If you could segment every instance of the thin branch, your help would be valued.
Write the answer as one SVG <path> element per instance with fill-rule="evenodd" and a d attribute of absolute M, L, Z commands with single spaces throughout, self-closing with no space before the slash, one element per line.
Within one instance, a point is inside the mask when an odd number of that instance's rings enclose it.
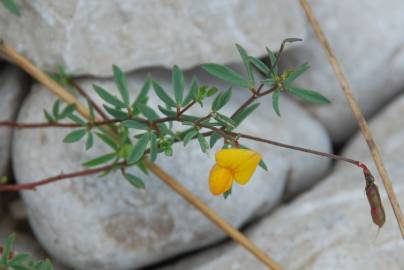
<path fill-rule="evenodd" d="M 98 173 L 111 169 L 115 167 L 121 167 L 126 165 L 126 163 L 122 162 L 118 164 L 111 164 L 99 167 L 92 169 L 88 169 L 76 172 L 64 174 L 60 174 L 56 176 L 51 177 L 40 180 L 22 184 L 12 184 L 0 185 L 0 192 L 10 191 L 31 190 L 35 190 L 37 187 L 63 180 L 81 177 Z"/>
<path fill-rule="evenodd" d="M 58 128 L 74 128 L 83 127 L 82 125 L 74 123 L 59 123 L 55 122 L 55 123 L 51 122 L 35 123 L 20 123 L 12 121 L 0 121 L 0 128 L 3 127 L 9 127 L 19 129 L 49 128 L 53 127 Z M 96 126 L 102 126 L 115 123 L 121 122 L 123 120 L 115 119 L 110 119 L 112 120 L 104 121 L 99 121 L 91 123 L 89 122 L 88 121 L 87 125 Z"/>
<path fill-rule="evenodd" d="M 319 24 L 309 4 L 304 0 L 299 0 L 315 33 L 317 38 L 321 44 L 340 84 L 346 98 L 356 119 L 362 133 L 367 143 L 373 159 L 383 183 L 398 223 L 402 238 L 404 238 L 404 218 L 397 198 L 387 171 L 383 163 L 380 152 L 374 140 L 365 118 L 356 100 L 353 95 L 347 79 L 343 71 L 336 58 L 334 53 Z"/>

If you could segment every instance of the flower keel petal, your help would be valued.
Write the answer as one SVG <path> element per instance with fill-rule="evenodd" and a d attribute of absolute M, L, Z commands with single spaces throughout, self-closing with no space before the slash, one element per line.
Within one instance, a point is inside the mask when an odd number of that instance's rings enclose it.
<path fill-rule="evenodd" d="M 213 195 L 219 195 L 227 191 L 231 188 L 233 180 L 232 179 L 232 175 L 231 171 L 225 168 L 215 165 L 211 170 L 209 180 L 209 184 L 210 190 Z"/>

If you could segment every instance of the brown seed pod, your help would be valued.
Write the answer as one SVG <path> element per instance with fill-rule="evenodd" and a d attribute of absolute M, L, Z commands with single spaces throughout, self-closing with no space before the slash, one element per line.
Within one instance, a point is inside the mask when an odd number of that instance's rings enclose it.
<path fill-rule="evenodd" d="M 365 191 L 371 210 L 371 214 L 373 222 L 374 223 L 379 227 L 379 229 L 384 225 L 386 218 L 380 194 L 377 186 L 374 182 L 374 178 L 367 167 L 367 166 L 362 163 L 358 164 L 358 166 L 362 168 L 365 178 L 366 184 Z"/>
<path fill-rule="evenodd" d="M 366 185 L 366 195 L 368 199 L 371 210 L 371 214 L 373 222 L 380 228 L 384 225 L 385 221 L 385 214 L 380 195 L 378 188 L 374 183 L 371 183 Z"/>

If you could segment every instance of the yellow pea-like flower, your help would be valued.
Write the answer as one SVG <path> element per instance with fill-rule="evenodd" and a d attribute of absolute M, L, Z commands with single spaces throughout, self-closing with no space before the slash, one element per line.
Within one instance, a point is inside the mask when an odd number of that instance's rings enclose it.
<path fill-rule="evenodd" d="M 241 185 L 246 184 L 252 176 L 261 160 L 261 155 L 254 151 L 246 149 L 232 148 L 228 149 L 223 149 L 218 151 L 215 156 L 216 163 L 211 170 L 209 180 L 209 186 L 212 194 L 217 195 L 224 193 L 230 189 L 234 181 Z"/>

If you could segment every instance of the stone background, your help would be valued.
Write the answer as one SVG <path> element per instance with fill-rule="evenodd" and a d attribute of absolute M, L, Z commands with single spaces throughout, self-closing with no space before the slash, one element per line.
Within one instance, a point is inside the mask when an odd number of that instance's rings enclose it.
<path fill-rule="evenodd" d="M 322 50 L 304 17 L 298 1 L 231 0 L 203 1 L 168 0 L 30 1 L 15 0 L 23 16 L 16 17 L 0 6 L 0 37 L 45 70 L 51 72 L 63 65 L 93 97 L 92 84 L 96 83 L 116 92 L 111 74 L 112 63 L 122 67 L 127 74 L 132 97 L 138 92 L 148 72 L 170 90 L 171 68 L 176 63 L 183 68 L 188 79 L 195 75 L 202 83 L 226 89 L 227 85 L 212 78 L 199 67 L 203 63 L 211 61 L 230 65 L 239 72 L 245 72 L 234 44 L 242 44 L 252 56 L 264 57 L 266 46 L 276 51 L 284 37 L 303 37 L 304 42 L 289 45 L 281 61 L 282 68 L 294 67 L 307 61 L 312 68 L 298 80 L 299 86 L 319 91 L 333 102 L 329 105 L 322 106 L 303 103 L 283 94 L 281 101 L 281 119 L 273 112 L 270 98 L 262 99 L 260 109 L 239 128 L 243 132 L 292 144 L 347 156 L 366 162 L 376 172 L 355 121 Z M 11 193 L 0 194 L 0 241 L 13 231 L 17 233 L 16 250 L 32 252 L 36 258 L 51 257 L 56 269 L 103 270 L 167 269 L 178 270 L 209 270 L 264 269 L 255 258 L 227 239 L 223 233 L 154 176 L 145 177 L 147 190 L 135 190 L 118 174 L 112 174 L 106 178 L 92 176 L 42 187 L 35 192 Z M 297 152 L 254 143 L 248 145 L 260 151 L 269 167 L 269 172 L 258 169 L 252 181 L 245 187 L 235 187 L 232 196 L 226 200 L 211 195 L 207 188 L 207 173 L 213 163 L 213 148 L 209 157 L 201 153 L 196 142 L 185 147 L 176 144 L 174 158 L 162 157 L 156 162 L 234 226 L 241 229 L 256 243 L 280 262 L 287 269 L 379 269 L 394 270 L 404 269 L 404 246 L 383 188 L 377 176 L 388 220 L 379 233 L 371 221 L 361 172 L 349 165 Z M 404 204 L 403 163 L 404 124 L 401 116 L 404 106 L 404 35 L 404 2 L 397 0 L 349 1 L 309 0 L 343 68 L 381 150 L 401 204 Z M 62 143 L 65 129 L 15 130 L 0 127 L 0 176 L 7 176 L 13 181 L 24 183 L 65 172 L 76 171 L 84 160 L 106 151 L 103 145 L 98 144 L 88 153 L 81 144 L 66 145 Z M 44 122 L 42 111 L 52 105 L 54 97 L 15 66 L 3 60 L 0 64 L 0 121 Z M 232 100 L 224 109 L 230 114 L 250 93 L 234 87 Z M 149 103 L 157 105 L 158 99 L 152 95 Z"/>

